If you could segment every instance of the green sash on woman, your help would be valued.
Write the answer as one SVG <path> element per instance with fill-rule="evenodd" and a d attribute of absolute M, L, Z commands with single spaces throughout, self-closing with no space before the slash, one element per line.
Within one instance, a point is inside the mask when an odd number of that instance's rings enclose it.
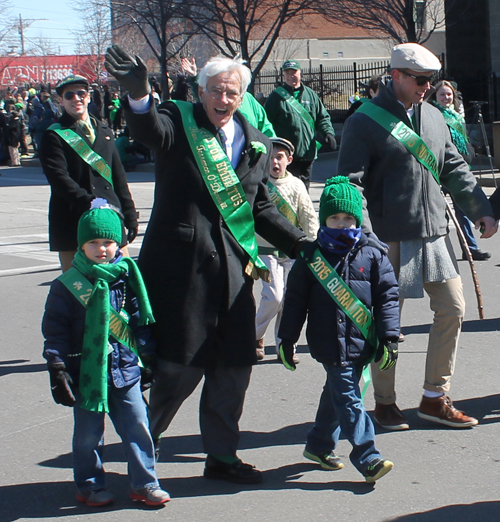
<path fill-rule="evenodd" d="M 255 226 L 252 210 L 242 186 L 228 158 L 217 139 L 206 129 L 198 127 L 194 118 L 193 106 L 190 102 L 174 101 L 179 109 L 187 138 L 200 172 L 209 192 L 221 215 L 228 227 L 240 246 L 251 256 L 244 273 L 257 279 L 259 275 L 257 269 L 268 273 L 267 267 L 258 256 L 258 248 L 255 236 Z"/>

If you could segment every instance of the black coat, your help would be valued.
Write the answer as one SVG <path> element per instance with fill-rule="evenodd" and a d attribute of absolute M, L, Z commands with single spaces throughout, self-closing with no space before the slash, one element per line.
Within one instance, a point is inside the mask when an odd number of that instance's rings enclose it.
<path fill-rule="evenodd" d="M 337 305 L 307 265 L 318 245 L 317 241 L 306 246 L 304 257 L 299 256 L 288 277 L 283 313 L 278 334 L 279 338 L 297 342 L 307 316 L 307 339 L 311 355 L 321 363 L 336 366 L 355 362 L 363 364 L 373 355 L 374 349 L 365 339 L 355 325 Z M 399 335 L 399 312 L 398 287 L 395 275 L 387 256 L 374 240 L 368 240 L 364 234 L 356 246 L 345 258 L 321 249 L 323 256 L 345 281 L 357 297 L 368 309 L 372 309 L 379 339 L 397 339 Z"/>
<path fill-rule="evenodd" d="M 103 158 L 111 168 L 114 187 L 92 168 L 63 140 L 53 131 L 47 130 L 43 135 L 39 153 L 42 166 L 51 188 L 51 195 L 49 207 L 49 238 L 51 251 L 69 251 L 77 249 L 77 227 L 79 219 L 83 213 L 90 208 L 91 201 L 95 198 L 103 198 L 113 205 L 121 209 L 125 219 L 125 226 L 129 229 L 137 227 L 137 213 L 127 183 L 127 178 L 114 143 L 113 133 L 106 124 L 93 119 L 96 136 L 95 143 L 90 147 Z M 76 121 L 68 113 L 63 113 L 59 121 L 63 128 L 71 128 L 90 145 L 86 137 L 76 125 Z"/>
<path fill-rule="evenodd" d="M 154 331 L 160 357 L 177 363 L 208 367 L 218 363 L 230 366 L 247 366 L 256 362 L 255 347 L 255 304 L 252 292 L 253 280 L 243 273 L 249 258 L 226 227 L 207 189 L 196 164 L 183 128 L 178 108 L 171 102 L 164 103 L 157 111 L 151 98 L 149 113 L 143 114 L 131 113 L 126 99 L 124 103 L 126 120 L 132 137 L 155 151 L 156 169 L 155 201 L 139 258 L 139 264 L 148 290 L 156 322 Z M 287 254 L 291 254 L 298 239 L 305 235 L 279 214 L 269 197 L 266 185 L 270 170 L 271 146 L 269 139 L 249 124 L 244 117 L 236 113 L 236 117 L 244 129 L 246 144 L 236 171 L 254 215 L 256 232 Z M 216 129 L 207 117 L 201 104 L 195 104 L 194 115 L 198 125 L 216 135 Z M 257 140 L 267 146 L 267 154 L 256 153 L 249 143 Z"/>

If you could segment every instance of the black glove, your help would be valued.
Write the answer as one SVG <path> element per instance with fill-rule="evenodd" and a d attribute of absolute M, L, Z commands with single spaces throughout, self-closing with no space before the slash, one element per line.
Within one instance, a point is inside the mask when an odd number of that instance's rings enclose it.
<path fill-rule="evenodd" d="M 50 382 L 52 395 L 54 400 L 57 404 L 61 404 L 65 406 L 71 407 L 75 405 L 76 401 L 75 397 L 71 388 L 73 382 L 69 374 L 65 371 L 66 369 L 64 363 L 57 363 L 52 365 L 48 368 L 50 375 Z"/>
<path fill-rule="evenodd" d="M 141 391 L 143 392 L 147 390 L 152 387 L 155 381 L 156 372 L 157 364 L 157 357 L 153 355 L 154 356 L 147 356 L 141 355 L 141 361 L 143 365 L 141 369 Z"/>
<path fill-rule="evenodd" d="M 137 236 L 138 234 L 139 228 L 138 224 L 135 228 L 132 228 L 128 229 L 127 236 L 127 240 L 129 244 L 133 242 Z"/>
<path fill-rule="evenodd" d="M 324 139 L 328 146 L 334 151 L 337 149 L 337 143 L 335 138 L 333 134 L 327 134 Z"/>
<path fill-rule="evenodd" d="M 105 66 L 109 74 L 115 77 L 122 87 L 128 91 L 131 99 L 139 99 L 147 95 L 152 91 L 148 81 L 148 74 L 146 64 L 137 54 L 135 58 L 119 46 L 115 44 L 108 48 L 105 58 Z"/>
<path fill-rule="evenodd" d="M 297 258 L 300 254 L 304 248 L 307 243 L 313 243 L 315 240 L 306 236 L 302 236 L 297 240 L 292 249 L 291 256 L 289 256 L 293 259 Z"/>
<path fill-rule="evenodd" d="M 398 358 L 398 342 L 396 341 L 386 339 L 380 342 L 376 355 L 375 362 L 380 362 L 379 367 L 381 371 L 384 371 L 394 367 Z"/>
<path fill-rule="evenodd" d="M 280 344 L 279 350 L 279 354 L 283 364 L 287 370 L 295 371 L 296 365 L 293 360 L 294 350 L 294 342 L 287 340 L 282 340 Z"/>
<path fill-rule="evenodd" d="M 152 387 L 155 381 L 155 374 L 152 368 L 146 367 L 142 368 L 141 369 L 141 392 L 145 392 L 146 391 Z"/>

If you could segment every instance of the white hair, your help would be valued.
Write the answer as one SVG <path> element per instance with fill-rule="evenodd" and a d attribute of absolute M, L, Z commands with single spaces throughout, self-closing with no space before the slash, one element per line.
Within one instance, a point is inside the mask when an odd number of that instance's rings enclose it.
<path fill-rule="evenodd" d="M 221 73 L 229 72 L 238 74 L 240 80 L 240 94 L 243 95 L 246 91 L 252 80 L 252 74 L 249 68 L 243 64 L 246 62 L 238 57 L 233 59 L 221 56 L 216 56 L 218 57 L 211 58 L 201 70 L 199 76 L 199 86 L 204 89 L 206 89 L 209 79 Z"/>

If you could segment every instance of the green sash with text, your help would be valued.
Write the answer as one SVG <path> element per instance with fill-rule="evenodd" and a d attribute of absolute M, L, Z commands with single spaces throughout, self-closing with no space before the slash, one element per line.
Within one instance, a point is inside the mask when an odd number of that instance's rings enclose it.
<path fill-rule="evenodd" d="M 267 186 L 271 201 L 276 205 L 277 209 L 290 223 L 296 227 L 298 227 L 298 219 L 297 215 L 287 201 L 283 197 L 280 193 L 276 186 L 270 181 L 268 181 Z"/>
<path fill-rule="evenodd" d="M 310 114 L 300 102 L 283 87 L 279 86 L 276 90 L 277 94 L 278 94 L 306 121 L 310 128 L 312 132 L 311 138 L 315 135 L 315 122 Z M 318 151 L 322 145 L 316 141 L 316 147 Z"/>
<path fill-rule="evenodd" d="M 378 342 L 375 325 L 370 311 L 357 297 L 332 266 L 328 262 L 321 253 L 319 249 L 316 249 L 313 255 L 313 260 L 307 263 L 307 265 L 322 286 L 339 307 L 361 332 L 365 338 L 376 350 L 378 346 Z"/>
<path fill-rule="evenodd" d="M 49 127 L 49 129 L 55 132 L 92 168 L 100 174 L 113 188 L 112 173 L 111 168 L 101 156 L 91 149 L 89 145 L 76 132 L 71 129 L 63 129 L 60 124 L 56 123 Z"/>
<path fill-rule="evenodd" d="M 240 245 L 251 258 L 245 270 L 246 274 L 255 278 L 256 268 L 267 272 L 267 267 L 258 256 L 258 248 L 255 236 L 255 225 L 252 210 L 242 186 L 226 154 L 217 139 L 208 130 L 198 127 L 194 118 L 193 106 L 190 102 L 175 101 L 181 115 L 186 135 L 195 159 L 203 179 L 212 198 L 230 231 Z"/>
<path fill-rule="evenodd" d="M 396 139 L 425 167 L 429 170 L 438 184 L 440 184 L 437 160 L 432 152 L 427 146 L 420 136 L 402 121 L 383 108 L 371 102 L 369 103 L 364 103 L 356 112 L 365 114 L 375 121 L 392 135 Z"/>

